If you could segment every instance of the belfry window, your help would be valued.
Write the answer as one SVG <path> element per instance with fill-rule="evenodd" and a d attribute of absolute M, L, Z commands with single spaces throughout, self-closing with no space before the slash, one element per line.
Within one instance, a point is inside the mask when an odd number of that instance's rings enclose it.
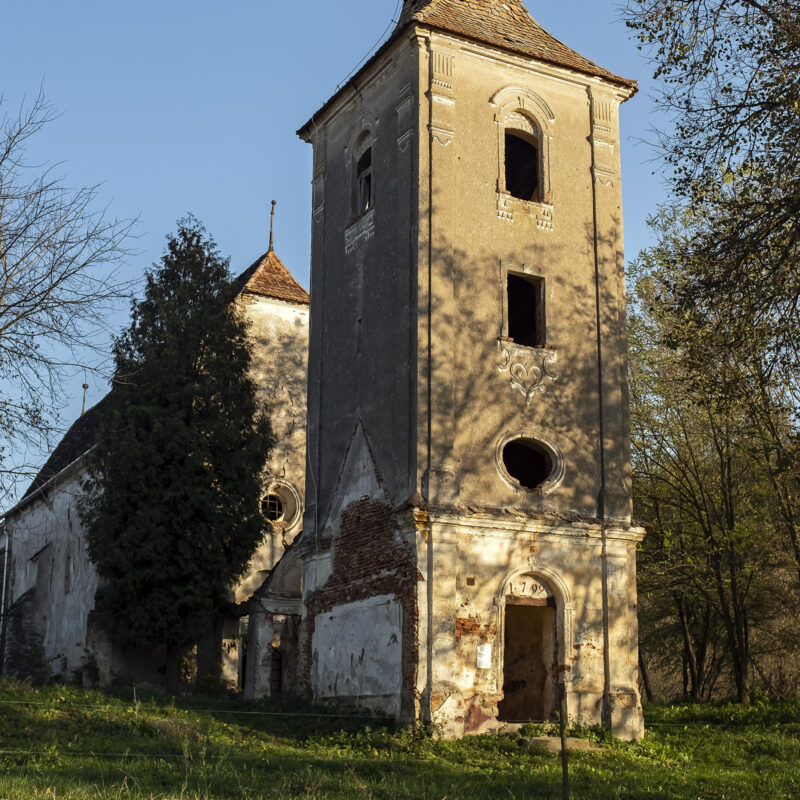
<path fill-rule="evenodd" d="M 372 186 L 372 151 L 371 147 L 365 150 L 358 159 L 356 167 L 356 184 L 355 188 L 356 208 L 355 207 L 356 216 L 363 214 L 371 208 L 373 203 Z"/>
<path fill-rule="evenodd" d="M 506 130 L 505 135 L 505 183 L 506 191 L 514 197 L 526 201 L 537 201 L 539 197 L 539 154 L 538 149 L 531 136 L 520 131 Z"/>
<path fill-rule="evenodd" d="M 507 274 L 507 337 L 517 344 L 532 347 L 542 347 L 546 344 L 545 329 L 545 283 L 544 278 Z"/>

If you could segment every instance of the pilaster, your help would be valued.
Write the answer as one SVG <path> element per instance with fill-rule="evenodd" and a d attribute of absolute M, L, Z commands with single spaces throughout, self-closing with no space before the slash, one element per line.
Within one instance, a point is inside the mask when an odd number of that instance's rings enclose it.
<path fill-rule="evenodd" d="M 453 502 L 458 495 L 454 456 L 455 434 L 455 370 L 456 338 L 455 267 L 454 250 L 456 217 L 455 186 L 455 95 L 454 88 L 455 56 L 445 43 L 433 38 L 426 41 L 428 56 L 428 166 L 429 176 L 427 217 L 428 237 L 427 270 L 427 365 L 429 425 L 427 435 L 426 469 L 422 482 L 422 492 L 431 502 Z"/>
<path fill-rule="evenodd" d="M 629 521 L 632 514 L 629 448 L 625 304 L 624 261 L 622 231 L 619 140 L 619 99 L 609 87 L 590 87 L 593 204 L 596 272 L 596 287 L 600 408 L 604 472 L 602 496 L 600 502 L 602 513 L 605 518 Z"/>

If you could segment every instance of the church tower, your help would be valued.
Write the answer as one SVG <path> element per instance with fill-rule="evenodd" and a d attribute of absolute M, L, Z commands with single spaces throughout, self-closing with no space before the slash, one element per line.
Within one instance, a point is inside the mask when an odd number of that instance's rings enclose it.
<path fill-rule="evenodd" d="M 632 523 L 626 383 L 625 309 L 618 108 L 637 91 L 635 83 L 612 74 L 559 42 L 536 23 L 519 0 L 406 0 L 396 29 L 385 44 L 298 132 L 314 149 L 306 507 L 299 553 L 305 565 L 298 682 L 316 700 L 342 700 L 409 720 L 422 719 L 451 737 L 515 721 L 551 719 L 563 686 L 571 720 L 609 726 L 618 737 L 637 738 L 644 732 L 638 689 L 635 549 L 644 532 Z"/>

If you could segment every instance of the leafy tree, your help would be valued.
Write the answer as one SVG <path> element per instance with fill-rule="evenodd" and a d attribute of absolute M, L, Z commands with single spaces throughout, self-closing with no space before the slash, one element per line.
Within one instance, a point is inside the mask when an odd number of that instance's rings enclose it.
<path fill-rule="evenodd" d="M 763 355 L 797 377 L 799 371 L 800 335 L 800 175 L 800 7 L 796 0 L 627 0 L 626 20 L 652 58 L 663 89 L 658 102 L 671 117 L 675 128 L 661 132 L 662 152 L 671 168 L 677 195 L 706 209 L 704 221 L 689 245 L 692 257 L 685 262 L 691 267 L 675 296 L 685 314 L 710 321 L 724 307 L 713 328 L 719 350 L 736 344 L 755 327 L 771 329 L 773 346 Z"/>
<path fill-rule="evenodd" d="M 632 431 L 636 514 L 652 522 L 655 530 L 644 542 L 641 561 L 643 651 L 669 672 L 682 671 L 684 693 L 695 698 L 709 697 L 717 689 L 723 671 L 729 672 L 739 700 L 747 700 L 754 672 L 779 690 L 775 674 L 778 654 L 798 648 L 798 622 L 785 610 L 800 599 L 800 575 L 791 533 L 797 534 L 797 427 L 780 372 L 767 370 L 762 350 L 770 344 L 769 334 L 758 331 L 720 359 L 716 347 L 707 348 L 707 329 L 675 299 L 686 273 L 693 269 L 687 247 L 705 221 L 702 207 L 688 210 L 667 209 L 653 222 L 660 242 L 632 264 L 633 292 L 630 321 Z M 706 324 L 725 324 L 723 305 Z"/>
<path fill-rule="evenodd" d="M 108 265 L 117 263 L 126 253 L 124 246 L 132 223 L 113 220 L 93 208 L 98 193 L 94 187 L 69 190 L 51 170 L 31 164 L 26 149 L 41 130 L 55 118 L 51 108 L 40 93 L 30 106 L 21 108 L 18 114 L 3 114 L 0 118 L 0 495 L 13 491 L 17 480 L 31 475 L 30 464 L 21 463 L 20 453 L 29 445 L 35 448 L 45 444 L 59 421 L 53 410 L 63 406 L 63 384 L 78 369 L 97 357 L 97 331 L 106 331 L 106 316 L 122 297 L 129 297 L 130 287 L 115 278 Z"/>
<path fill-rule="evenodd" d="M 113 387 L 103 407 L 100 432 L 90 457 L 84 518 L 90 555 L 109 587 L 102 598 L 102 611 L 111 623 L 114 638 L 120 645 L 137 648 L 164 645 L 168 654 L 168 688 L 177 689 L 177 653 L 200 638 L 227 600 L 232 583 L 243 573 L 266 528 L 260 509 L 262 473 L 272 442 L 268 420 L 256 403 L 256 387 L 250 375 L 251 353 L 246 322 L 235 307 L 227 263 L 195 219 L 182 220 L 158 268 L 148 274 L 144 299 L 132 304 L 132 325 L 114 342 L 115 368 Z"/>

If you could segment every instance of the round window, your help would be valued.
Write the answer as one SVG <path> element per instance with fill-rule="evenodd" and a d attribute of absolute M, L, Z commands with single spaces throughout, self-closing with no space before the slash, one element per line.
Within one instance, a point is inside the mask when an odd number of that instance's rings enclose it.
<path fill-rule="evenodd" d="M 261 504 L 262 512 L 269 522 L 278 522 L 284 517 L 284 507 L 281 497 L 275 493 L 270 493 L 263 499 Z"/>
<path fill-rule="evenodd" d="M 502 454 L 503 463 L 509 475 L 523 487 L 529 489 L 537 489 L 549 479 L 553 471 L 554 463 L 553 457 L 544 446 L 534 440 L 525 438 L 518 438 L 510 441 L 503 447 Z"/>
<path fill-rule="evenodd" d="M 302 513 L 302 503 L 299 494 L 295 488 L 288 483 L 281 481 L 270 485 L 261 502 L 262 515 L 270 522 L 274 524 L 279 524 L 286 530 L 292 529 L 300 521 Z"/>

